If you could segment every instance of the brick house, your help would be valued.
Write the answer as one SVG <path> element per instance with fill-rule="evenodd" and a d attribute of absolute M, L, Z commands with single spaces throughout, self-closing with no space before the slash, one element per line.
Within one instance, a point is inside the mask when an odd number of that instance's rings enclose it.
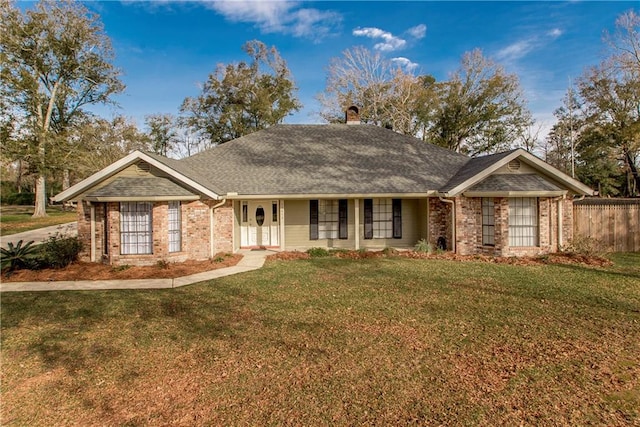
<path fill-rule="evenodd" d="M 591 189 L 522 149 L 473 158 L 386 129 L 359 123 L 355 106 L 347 113 L 347 124 L 311 125 L 279 125 L 236 139 L 182 160 L 136 151 L 55 196 L 54 201 L 78 201 L 78 234 L 84 245 L 83 260 L 113 264 L 152 264 L 161 261 L 205 260 L 220 251 L 233 252 L 243 248 L 273 248 L 277 250 L 303 250 L 312 247 L 360 249 L 411 248 L 421 239 L 459 254 L 487 254 L 501 256 L 531 255 L 559 251 L 572 236 L 572 206 L 574 197 L 594 194 Z"/>

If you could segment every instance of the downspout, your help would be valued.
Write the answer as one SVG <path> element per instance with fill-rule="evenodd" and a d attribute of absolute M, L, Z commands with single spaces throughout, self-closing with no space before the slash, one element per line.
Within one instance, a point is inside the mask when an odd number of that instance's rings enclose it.
<path fill-rule="evenodd" d="M 456 224 L 455 205 L 455 201 L 453 200 L 444 199 L 444 198 L 440 196 L 439 199 L 440 201 L 451 204 L 451 210 L 452 232 L 452 250 L 455 255 L 456 252 Z"/>
<path fill-rule="evenodd" d="M 210 211 L 210 257 L 211 259 L 215 255 L 214 250 L 214 210 L 222 206 L 226 203 L 227 198 L 223 198 L 220 203 L 211 206 Z"/>

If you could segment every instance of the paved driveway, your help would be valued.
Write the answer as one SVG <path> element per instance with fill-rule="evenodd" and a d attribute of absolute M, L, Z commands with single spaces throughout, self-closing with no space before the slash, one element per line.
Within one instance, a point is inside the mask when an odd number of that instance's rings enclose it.
<path fill-rule="evenodd" d="M 15 245 L 19 240 L 23 240 L 23 244 L 33 240 L 37 244 L 41 243 L 57 233 L 70 236 L 77 236 L 77 222 L 71 222 L 69 223 L 46 227 L 38 229 L 6 236 L 0 236 L 0 247 L 6 248 L 7 243 L 11 242 Z"/>

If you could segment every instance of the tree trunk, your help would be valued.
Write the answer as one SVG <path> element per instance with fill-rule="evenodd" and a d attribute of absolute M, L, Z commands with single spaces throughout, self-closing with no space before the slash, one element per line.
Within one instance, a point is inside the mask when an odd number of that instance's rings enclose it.
<path fill-rule="evenodd" d="M 63 176 L 62 189 L 63 191 L 68 189 L 70 186 L 70 174 L 69 169 L 66 169 L 66 167 L 63 171 Z"/>
<path fill-rule="evenodd" d="M 45 177 L 43 173 L 39 173 L 36 182 L 35 201 L 35 205 L 34 214 L 31 216 L 35 218 L 40 217 L 47 217 L 46 208 L 46 196 L 45 181 Z"/>

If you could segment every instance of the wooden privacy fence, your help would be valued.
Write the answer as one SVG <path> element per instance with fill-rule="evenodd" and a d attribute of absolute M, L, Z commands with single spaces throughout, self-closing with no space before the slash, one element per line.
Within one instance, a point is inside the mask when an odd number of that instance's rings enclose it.
<path fill-rule="evenodd" d="M 574 202 L 574 237 L 595 239 L 604 250 L 619 252 L 625 252 L 640 251 L 640 199 L 585 199 L 581 201 Z"/>

